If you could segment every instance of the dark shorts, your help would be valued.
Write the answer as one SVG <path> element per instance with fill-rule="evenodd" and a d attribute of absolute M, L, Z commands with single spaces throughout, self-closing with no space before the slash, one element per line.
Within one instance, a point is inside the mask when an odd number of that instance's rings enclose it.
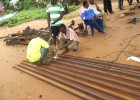
<path fill-rule="evenodd" d="M 56 38 L 59 34 L 60 33 L 59 26 L 51 26 L 51 31 L 53 35 L 54 38 Z"/>

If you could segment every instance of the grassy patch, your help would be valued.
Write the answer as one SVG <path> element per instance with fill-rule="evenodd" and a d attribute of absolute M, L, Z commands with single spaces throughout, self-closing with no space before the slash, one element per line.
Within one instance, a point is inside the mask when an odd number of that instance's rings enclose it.
<path fill-rule="evenodd" d="M 79 11 L 78 10 L 80 7 L 81 6 L 71 5 L 67 7 L 69 12 L 71 12 L 63 17 L 65 18 L 63 19 L 71 19 L 76 17 L 79 16 Z"/>
<path fill-rule="evenodd" d="M 2 26 L 6 25 L 10 27 L 13 26 L 26 22 L 28 22 L 34 20 L 47 18 L 47 16 L 46 12 L 44 8 L 39 8 L 41 9 L 37 8 L 32 8 L 29 10 L 22 10 L 22 11 L 17 13 L 16 15 L 9 19 L 2 22 L 0 22 L 0 26 Z"/>
<path fill-rule="evenodd" d="M 0 26 L 8 26 L 10 27 L 18 25 L 22 23 L 23 23 L 39 19 L 43 19 L 47 18 L 47 14 L 45 10 L 47 9 L 45 8 L 31 8 L 27 10 L 25 10 L 25 9 L 20 12 L 19 11 L 16 15 L 9 19 L 2 22 L 0 22 Z M 75 10 L 79 9 L 81 7 L 74 5 L 70 5 L 69 7 L 68 5 L 68 10 L 70 13 L 64 16 L 64 19 L 69 19 L 77 17 L 79 14 L 80 13 Z M 4 15 L 11 13 L 13 13 L 13 11 L 11 10 L 7 10 L 7 11 Z M 75 13 L 72 11 L 76 11 Z"/>
<path fill-rule="evenodd" d="M 67 7 L 69 12 L 72 12 L 80 8 L 80 6 L 72 5 L 71 5 Z"/>

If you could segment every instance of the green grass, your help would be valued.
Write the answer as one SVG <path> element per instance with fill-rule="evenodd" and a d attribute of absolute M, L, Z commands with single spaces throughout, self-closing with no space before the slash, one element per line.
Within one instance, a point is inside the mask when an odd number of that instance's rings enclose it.
<path fill-rule="evenodd" d="M 80 8 L 80 6 L 72 5 L 71 5 L 67 7 L 69 12 L 72 12 Z"/>
<path fill-rule="evenodd" d="M 16 15 L 9 19 L 5 21 L 1 22 L 0 21 L 0 26 L 2 26 L 6 25 L 10 27 L 15 26 L 22 23 L 31 21 L 39 19 L 43 19 L 47 18 L 47 16 L 46 12 L 44 8 L 39 8 L 41 9 L 37 8 L 32 8 L 29 10 L 22 10 L 22 11 L 17 13 Z"/>
<path fill-rule="evenodd" d="M 72 19 L 78 16 L 79 16 L 79 11 L 78 10 L 80 7 L 81 6 L 71 5 L 69 7 L 68 5 L 68 10 L 70 13 L 64 16 L 64 19 L 68 20 L 66 19 Z"/>
<path fill-rule="evenodd" d="M 23 23 L 39 19 L 45 19 L 47 18 L 47 14 L 45 10 L 47 9 L 45 8 L 31 8 L 28 10 L 22 10 L 22 11 L 17 13 L 16 15 L 9 19 L 2 22 L 0 22 L 0 26 L 7 26 L 12 27 L 20 24 Z M 77 14 L 77 12 L 73 14 L 70 13 L 64 16 L 64 19 L 69 19 L 77 17 L 79 15 L 79 11 Z M 73 11 L 75 11 L 81 7 L 75 5 L 71 5 L 69 6 L 68 7 L 68 11 L 73 13 Z M 11 10 L 7 10 L 4 15 L 11 13 L 13 13 L 13 11 Z"/>

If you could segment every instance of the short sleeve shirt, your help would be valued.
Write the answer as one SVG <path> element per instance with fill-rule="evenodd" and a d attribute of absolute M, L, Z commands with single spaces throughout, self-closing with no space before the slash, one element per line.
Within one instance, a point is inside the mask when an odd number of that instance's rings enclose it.
<path fill-rule="evenodd" d="M 67 28 L 66 34 L 65 34 L 61 32 L 59 37 L 61 37 L 61 36 L 67 39 L 80 42 L 79 38 L 73 29 L 69 28 Z"/>
<path fill-rule="evenodd" d="M 46 11 L 48 13 L 50 13 L 50 20 L 51 20 L 50 25 L 53 26 L 58 26 L 63 23 L 63 22 L 64 21 L 60 20 L 54 24 L 51 24 L 52 23 L 57 19 L 60 17 L 60 13 L 64 11 L 64 8 L 62 4 L 58 2 L 54 5 L 53 6 L 50 2 L 47 6 Z"/>

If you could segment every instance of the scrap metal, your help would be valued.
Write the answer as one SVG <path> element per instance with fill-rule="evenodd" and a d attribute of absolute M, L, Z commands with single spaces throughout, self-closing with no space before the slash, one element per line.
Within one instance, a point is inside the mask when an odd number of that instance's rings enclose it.
<path fill-rule="evenodd" d="M 116 63 L 109 63 L 105 61 L 96 60 L 87 58 L 71 56 L 61 55 L 58 60 L 53 60 L 50 64 L 41 66 L 37 66 L 32 64 L 25 60 L 19 64 L 13 67 L 19 70 L 35 77 L 45 82 L 48 82 L 62 89 L 79 97 L 80 98 L 87 100 L 139 100 L 140 98 L 140 66 L 134 66 Z"/>

